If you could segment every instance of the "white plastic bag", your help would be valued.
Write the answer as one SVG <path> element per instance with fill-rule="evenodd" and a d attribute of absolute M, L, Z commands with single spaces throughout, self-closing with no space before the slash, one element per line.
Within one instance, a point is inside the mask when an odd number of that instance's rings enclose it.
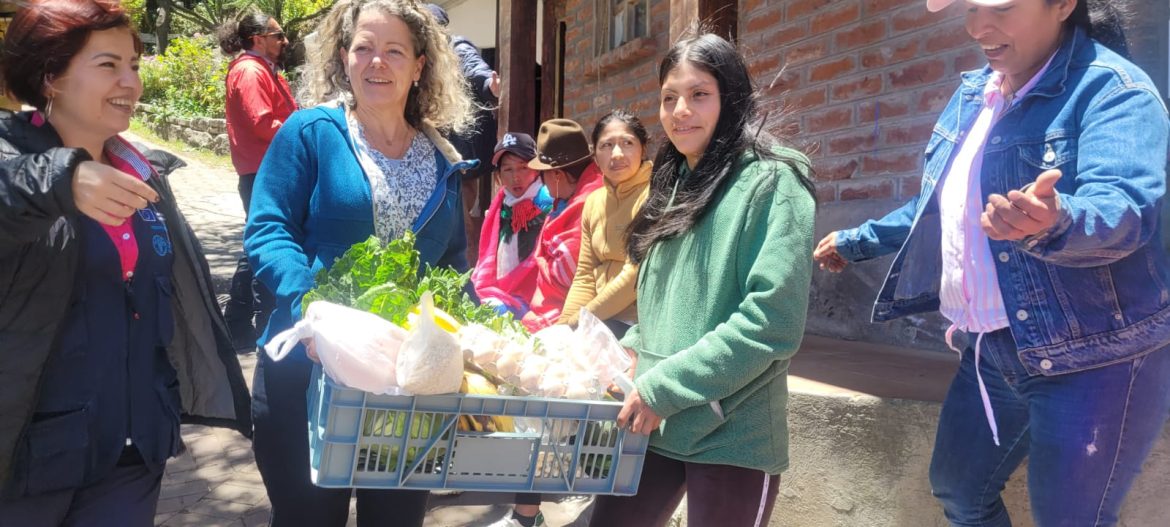
<path fill-rule="evenodd" d="M 396 367 L 399 351 L 407 337 L 407 331 L 371 313 L 318 300 L 309 305 L 302 319 L 293 327 L 275 336 L 263 349 L 276 362 L 289 354 L 301 340 L 313 338 L 315 351 L 325 372 L 335 381 L 347 387 L 380 394 L 399 394 L 396 376 Z"/>
<path fill-rule="evenodd" d="M 406 339 L 397 357 L 397 384 L 408 393 L 416 395 L 429 395 L 459 392 L 463 379 L 463 353 L 456 337 L 440 328 L 434 321 L 433 295 L 428 290 L 420 300 L 420 311 L 419 322 Z"/>
<path fill-rule="evenodd" d="M 615 383 L 627 394 L 633 389 L 633 384 L 625 373 L 633 364 L 633 359 L 608 327 L 588 310 L 582 309 L 579 314 L 578 326 L 574 333 L 581 353 L 574 356 L 578 363 L 590 371 L 594 372 L 597 380 L 603 387 Z"/>

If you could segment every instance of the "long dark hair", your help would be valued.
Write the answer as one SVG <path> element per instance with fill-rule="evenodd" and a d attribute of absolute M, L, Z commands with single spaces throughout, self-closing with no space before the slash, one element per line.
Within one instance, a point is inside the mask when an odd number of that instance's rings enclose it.
<path fill-rule="evenodd" d="M 1067 20 L 1066 24 L 1084 29 L 1090 37 L 1127 59 L 1131 58 L 1125 33 L 1125 28 L 1129 18 L 1129 6 L 1127 0 L 1078 0 L 1076 7 Z M 1050 4 L 1060 0 L 1048 0 Z"/>
<path fill-rule="evenodd" d="M 253 46 L 252 37 L 265 34 L 269 23 L 274 17 L 259 13 L 249 13 L 237 21 L 228 21 L 217 31 L 221 50 L 227 55 L 233 55 L 242 50 L 250 50 Z"/>
<path fill-rule="evenodd" d="M 596 150 L 600 135 L 609 124 L 615 121 L 619 121 L 624 124 L 640 143 L 645 157 L 646 149 L 649 139 L 649 135 L 644 125 L 637 117 L 623 109 L 615 109 L 600 118 L 593 128 L 591 135 L 591 142 Z"/>
<path fill-rule="evenodd" d="M 680 168 L 686 158 L 666 137 L 659 148 L 650 185 L 650 196 L 627 229 L 627 254 L 633 262 L 641 263 L 655 243 L 685 233 L 704 215 L 708 207 L 737 169 L 741 156 L 750 149 L 761 159 L 775 160 L 792 166 L 801 185 L 815 198 L 814 186 L 806 175 L 812 169 L 803 161 L 778 155 L 771 149 L 779 140 L 762 130 L 764 124 L 757 114 L 756 94 L 744 59 L 730 42 L 712 33 L 702 33 L 677 42 L 666 54 L 659 66 L 659 82 L 661 86 L 670 72 L 685 62 L 711 75 L 717 80 L 720 100 L 720 114 L 710 141 L 700 159 L 689 176 L 680 180 Z"/>

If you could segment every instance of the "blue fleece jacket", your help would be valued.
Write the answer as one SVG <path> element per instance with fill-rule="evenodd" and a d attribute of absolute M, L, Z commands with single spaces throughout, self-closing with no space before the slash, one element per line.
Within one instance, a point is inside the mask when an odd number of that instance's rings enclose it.
<path fill-rule="evenodd" d="M 313 287 L 315 273 L 328 267 L 352 245 L 374 234 L 373 209 L 370 186 L 356 156 L 343 110 L 339 107 L 320 106 L 293 113 L 274 137 L 256 176 L 244 238 L 244 246 L 256 277 L 276 295 L 276 305 L 259 344 L 266 343 L 272 336 L 292 326 L 301 316 L 301 298 Z M 461 272 L 467 271 L 465 226 L 463 220 L 459 177 L 451 177 L 456 171 L 474 167 L 474 162 L 463 162 L 448 142 L 431 131 L 426 134 L 436 146 L 438 180 L 434 191 L 413 226 L 422 263 L 434 266 L 449 266 Z"/>

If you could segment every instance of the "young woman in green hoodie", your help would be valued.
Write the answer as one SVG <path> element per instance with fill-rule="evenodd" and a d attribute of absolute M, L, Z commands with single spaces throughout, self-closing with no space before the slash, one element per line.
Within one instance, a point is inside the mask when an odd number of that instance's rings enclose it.
<path fill-rule="evenodd" d="M 803 336 L 812 265 L 805 256 L 812 247 L 815 203 L 808 159 L 802 153 L 783 147 L 763 129 L 746 64 L 733 45 L 716 35 L 704 34 L 675 43 L 660 65 L 660 119 L 668 140 L 659 149 L 651 181 L 649 198 L 629 227 L 627 247 L 631 260 L 638 264 L 638 322 L 622 341 L 637 353 L 635 384 L 619 417 L 619 424 L 651 437 L 638 495 L 630 497 L 599 496 L 591 522 L 594 526 L 664 526 L 685 493 L 691 524 L 729 527 L 766 525 L 776 495 L 780 473 L 788 467 L 786 414 L 788 365 Z"/>

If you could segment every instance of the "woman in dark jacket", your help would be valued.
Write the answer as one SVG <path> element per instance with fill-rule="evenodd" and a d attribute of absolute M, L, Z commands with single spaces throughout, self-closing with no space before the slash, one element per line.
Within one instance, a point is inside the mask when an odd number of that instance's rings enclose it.
<path fill-rule="evenodd" d="M 13 18 L 4 41 L 2 72 L 5 88 L 38 111 L 0 116 L 0 487 L 0 526 L 81 525 L 151 526 L 166 460 L 180 451 L 180 417 L 204 423 L 228 425 L 250 435 L 247 390 L 214 298 L 207 266 L 196 239 L 176 207 L 170 188 L 139 151 L 117 135 L 128 128 L 130 115 L 143 89 L 136 69 L 142 46 L 120 4 L 98 0 L 41 0 L 25 6 Z"/>

